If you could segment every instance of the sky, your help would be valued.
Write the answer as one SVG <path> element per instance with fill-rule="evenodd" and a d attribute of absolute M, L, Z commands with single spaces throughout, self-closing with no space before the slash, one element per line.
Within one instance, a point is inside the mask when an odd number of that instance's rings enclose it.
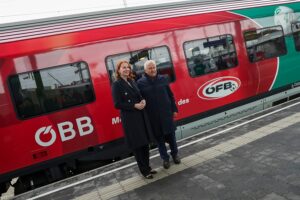
<path fill-rule="evenodd" d="M 69 14 L 82 13 L 103 10 L 107 10 L 119 8 L 138 6 L 142 5 L 146 5 L 175 2 L 182 1 L 185 0 L 87 0 L 83 1 L 75 0 L 0 0 L 0 24 L 10 23 L 11 22 L 24 21 L 32 19 L 47 18 L 47 17 L 68 15 Z"/>

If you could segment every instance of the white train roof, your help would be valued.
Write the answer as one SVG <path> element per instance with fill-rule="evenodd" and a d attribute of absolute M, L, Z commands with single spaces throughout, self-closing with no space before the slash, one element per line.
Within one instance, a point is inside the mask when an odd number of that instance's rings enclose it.
<path fill-rule="evenodd" d="M 174 17 L 187 16 L 202 13 L 208 13 L 220 11 L 232 10 L 278 4 L 300 2 L 300 0 L 251 0 L 199 0 L 197 1 L 184 1 L 154 5 L 130 7 L 84 13 L 36 19 L 28 21 L 23 21 L 0 24 L 0 43 L 16 41 L 25 39 L 34 38 L 67 33 L 92 29 L 106 27 L 152 20 L 159 19 L 164 19 Z"/>

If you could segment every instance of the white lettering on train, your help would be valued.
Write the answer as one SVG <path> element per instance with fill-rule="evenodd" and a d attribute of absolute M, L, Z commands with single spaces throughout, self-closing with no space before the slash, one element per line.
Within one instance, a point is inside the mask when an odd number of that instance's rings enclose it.
<path fill-rule="evenodd" d="M 112 119 L 112 125 L 118 124 L 121 123 L 121 118 L 119 117 L 115 117 L 113 118 Z"/>
<path fill-rule="evenodd" d="M 64 122 L 57 124 L 58 129 L 61 137 L 61 141 L 63 142 L 75 138 L 76 134 L 75 130 L 73 128 L 73 123 L 68 121 L 66 122 Z"/>
<path fill-rule="evenodd" d="M 78 127 L 79 135 L 82 136 L 90 134 L 94 131 L 94 127 L 92 126 L 91 119 L 88 117 L 80 117 L 82 118 L 77 118 L 76 121 Z"/>
<path fill-rule="evenodd" d="M 190 101 L 188 98 L 186 99 L 180 99 L 177 104 L 180 106 L 186 104 L 188 104 Z"/>
<path fill-rule="evenodd" d="M 48 126 L 46 127 L 42 127 L 36 131 L 35 138 L 36 141 L 39 145 L 44 147 L 52 145 L 55 142 L 56 138 L 56 134 L 54 130 L 53 131 L 52 126 Z M 44 134 L 48 134 L 50 131 L 51 136 L 51 139 L 50 140 L 46 142 L 42 141 L 40 137 L 42 133 Z"/>
<path fill-rule="evenodd" d="M 205 83 L 201 86 L 200 87 L 197 92 L 198 97 L 207 100 L 213 100 L 226 97 L 234 93 L 239 89 L 241 85 L 241 80 L 236 77 L 228 76 L 224 76 L 226 77 L 221 77 L 210 80 Z"/>
<path fill-rule="evenodd" d="M 54 129 L 53 130 L 51 125 L 49 126 L 42 127 L 37 130 L 35 134 L 35 140 L 37 144 L 43 147 L 47 147 L 53 145 L 57 138 L 57 135 Z M 75 131 L 73 123 L 69 121 L 65 121 L 67 122 L 62 122 L 57 124 L 57 126 L 59 133 L 61 141 L 63 142 L 74 139 L 76 136 L 76 131 Z M 84 116 L 76 119 L 76 123 L 78 128 L 79 136 L 83 136 L 91 134 L 94 130 L 94 128 L 92 124 L 91 118 L 89 117 Z M 50 133 L 51 134 L 47 142 L 41 139 L 41 136 L 49 134 Z"/>

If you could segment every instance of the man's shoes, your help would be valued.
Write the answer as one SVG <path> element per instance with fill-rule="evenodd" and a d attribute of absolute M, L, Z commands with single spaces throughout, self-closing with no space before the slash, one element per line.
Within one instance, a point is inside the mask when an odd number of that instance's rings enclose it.
<path fill-rule="evenodd" d="M 153 179 L 153 175 L 150 173 L 146 175 L 142 175 L 147 179 Z"/>
<path fill-rule="evenodd" d="M 181 162 L 181 161 L 178 155 L 174 156 L 173 155 L 173 160 L 175 164 L 180 164 Z"/>
<path fill-rule="evenodd" d="M 170 168 L 170 162 L 168 160 L 164 160 L 163 162 L 163 166 L 165 170 L 166 169 Z"/>
<path fill-rule="evenodd" d="M 156 170 L 152 170 L 151 169 L 150 174 L 154 175 L 152 174 L 157 174 L 157 171 Z"/>

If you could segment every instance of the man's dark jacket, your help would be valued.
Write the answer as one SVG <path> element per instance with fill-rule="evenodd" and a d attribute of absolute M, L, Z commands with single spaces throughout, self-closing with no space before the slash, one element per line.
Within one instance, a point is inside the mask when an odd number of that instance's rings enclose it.
<path fill-rule="evenodd" d="M 150 119 L 151 126 L 155 136 L 158 137 L 168 134 L 173 133 L 176 129 L 173 118 L 173 113 L 178 111 L 174 97 L 174 96 L 169 86 L 169 81 L 165 76 L 159 75 L 153 78 L 152 78 L 147 75 L 145 75 L 137 81 L 138 86 L 143 97 L 146 101 L 146 110 Z"/>

